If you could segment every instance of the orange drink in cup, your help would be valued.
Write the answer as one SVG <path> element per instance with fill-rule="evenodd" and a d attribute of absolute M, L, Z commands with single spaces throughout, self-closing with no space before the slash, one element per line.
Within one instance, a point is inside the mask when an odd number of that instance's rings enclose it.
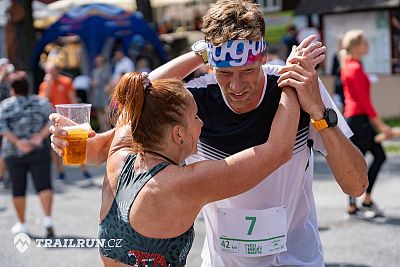
<path fill-rule="evenodd" d="M 63 149 L 63 163 L 66 165 L 81 165 L 86 163 L 86 148 L 89 130 L 90 130 L 90 112 L 91 104 L 62 104 L 56 106 L 57 113 L 67 118 L 58 125 L 62 128 L 67 131 L 68 135 L 61 138 L 68 142 L 68 146 Z"/>

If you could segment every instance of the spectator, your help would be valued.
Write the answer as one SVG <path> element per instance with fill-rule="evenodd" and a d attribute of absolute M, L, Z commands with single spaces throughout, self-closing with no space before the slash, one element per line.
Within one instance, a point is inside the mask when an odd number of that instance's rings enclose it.
<path fill-rule="evenodd" d="M 124 73 L 127 73 L 132 72 L 135 70 L 135 66 L 133 62 L 130 58 L 126 56 L 123 50 L 116 50 L 114 54 L 115 65 L 114 70 L 112 77 L 113 80 L 117 82 Z"/>
<path fill-rule="evenodd" d="M 353 30 L 346 33 L 343 38 L 343 45 L 348 54 L 345 59 L 341 71 L 341 77 L 345 99 L 345 104 L 344 115 L 354 135 L 351 139 L 364 155 L 368 150 L 372 154 L 374 158 L 368 170 L 368 175 L 369 185 L 366 191 L 362 204 L 369 217 L 383 216 L 383 213 L 374 202 L 371 195 L 373 187 L 376 181 L 380 169 L 386 158 L 385 153 L 381 144 L 374 140 L 376 133 L 375 129 L 385 134 L 385 138 L 389 139 L 393 137 L 393 131 L 388 125 L 384 123 L 375 110 L 372 103 L 370 94 L 371 86 L 369 79 L 362 66 L 361 60 L 368 52 L 368 42 L 362 30 Z M 356 202 L 356 198 L 350 197 L 347 212 L 351 215 L 355 215 L 359 214 L 360 210 Z"/>
<path fill-rule="evenodd" d="M 268 49 L 268 61 L 267 63 L 271 65 L 277 65 L 282 66 L 286 65 L 285 61 L 280 58 L 278 49 L 276 47 L 272 46 Z"/>
<path fill-rule="evenodd" d="M 91 79 L 89 76 L 85 75 L 77 75 L 73 80 L 73 89 L 74 87 L 76 91 L 77 101 L 79 103 L 88 103 L 88 96 L 91 86 Z"/>
<path fill-rule="evenodd" d="M 39 85 L 39 96 L 46 97 L 53 106 L 53 110 L 55 109 L 55 105 L 60 104 L 71 104 L 76 102 L 76 92 L 73 86 L 72 79 L 64 75 L 60 74 L 60 68 L 50 61 L 45 64 L 45 74 L 43 82 Z M 52 157 L 55 164 L 59 180 L 65 180 L 65 174 L 62 159 L 58 157 L 56 153 L 52 152 Z M 82 164 L 82 170 L 83 176 L 87 179 L 91 178 L 91 176 L 86 170 L 85 166 Z"/>
<path fill-rule="evenodd" d="M 287 29 L 287 32 L 283 37 L 281 41 L 282 45 L 283 44 L 285 60 L 289 57 L 291 51 L 293 46 L 298 46 L 297 35 L 296 27 L 294 25 L 290 25 Z"/>
<path fill-rule="evenodd" d="M 111 71 L 111 67 L 107 62 L 104 56 L 98 55 L 95 59 L 95 64 L 96 66 L 92 73 L 92 85 L 91 102 L 96 112 L 96 116 L 99 124 L 100 132 L 106 131 L 110 129 L 110 124 L 107 117 L 106 108 L 109 102 L 109 94 L 107 91 L 107 86 L 110 81 Z"/>
<path fill-rule="evenodd" d="M 346 53 L 344 49 L 343 48 L 342 42 L 343 36 L 338 37 L 337 46 L 337 50 L 335 54 L 333 56 L 333 61 L 332 66 L 331 75 L 335 76 L 334 88 L 334 92 L 333 99 L 338 108 L 343 113 L 345 101 L 344 103 L 344 97 L 343 88 L 341 80 L 341 66 L 344 60 L 345 55 Z"/>
<path fill-rule="evenodd" d="M 28 171 L 31 173 L 34 185 L 39 196 L 45 216 L 43 222 L 46 232 L 47 237 L 51 237 L 54 235 L 51 214 L 53 194 L 51 183 L 51 164 L 50 147 L 48 138 L 49 132 L 48 116 L 53 111 L 47 99 L 39 97 L 35 95 L 29 95 L 29 86 L 26 72 L 18 71 L 10 75 L 11 97 L 1 102 L 0 107 L 0 133 L 4 136 L 2 148 L 2 154 L 11 177 L 12 182 L 13 202 L 18 218 L 18 222 L 13 226 L 11 230 L 13 234 L 29 232 L 25 223 L 25 199 Z"/>

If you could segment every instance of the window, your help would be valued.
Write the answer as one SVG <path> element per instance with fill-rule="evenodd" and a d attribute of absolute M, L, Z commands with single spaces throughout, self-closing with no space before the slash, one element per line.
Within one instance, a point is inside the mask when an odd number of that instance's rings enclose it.
<path fill-rule="evenodd" d="M 258 0 L 258 2 L 263 10 L 264 12 L 279 11 L 282 9 L 282 0 Z"/>

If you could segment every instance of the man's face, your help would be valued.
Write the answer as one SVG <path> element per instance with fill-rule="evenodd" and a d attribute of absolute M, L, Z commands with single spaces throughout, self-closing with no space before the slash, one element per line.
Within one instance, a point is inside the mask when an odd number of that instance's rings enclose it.
<path fill-rule="evenodd" d="M 264 57 L 252 64 L 238 67 L 215 68 L 216 78 L 227 101 L 229 105 L 235 112 L 240 113 L 248 112 L 256 108 L 261 96 L 265 79 L 263 74 L 262 65 L 266 59 L 266 57 Z"/>
<path fill-rule="evenodd" d="M 121 51 L 116 51 L 114 55 L 114 57 L 117 61 L 121 60 L 124 56 L 124 53 Z"/>
<path fill-rule="evenodd" d="M 59 70 L 58 69 L 55 65 L 51 64 L 47 64 L 45 67 L 45 72 L 50 75 L 53 79 L 56 79 L 59 74 Z"/>

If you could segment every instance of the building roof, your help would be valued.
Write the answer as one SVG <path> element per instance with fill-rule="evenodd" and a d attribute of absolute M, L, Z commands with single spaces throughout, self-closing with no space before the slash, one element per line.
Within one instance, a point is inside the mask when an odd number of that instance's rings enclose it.
<path fill-rule="evenodd" d="M 298 14 L 311 14 L 315 13 L 320 14 L 333 13 L 337 13 L 346 12 L 376 9 L 393 8 L 400 8 L 400 0 L 344 0 L 327 0 L 323 1 L 317 0 L 300 0 L 295 12 Z"/>

